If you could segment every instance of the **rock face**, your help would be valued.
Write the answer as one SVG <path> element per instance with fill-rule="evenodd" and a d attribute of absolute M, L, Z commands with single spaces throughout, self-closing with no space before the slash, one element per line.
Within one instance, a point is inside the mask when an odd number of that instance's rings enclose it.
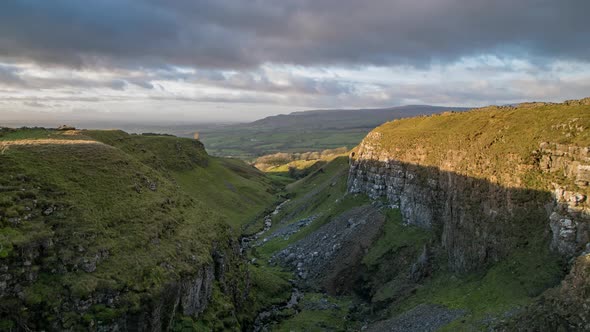
<path fill-rule="evenodd" d="M 545 173 L 555 174 L 563 178 L 562 183 L 552 183 L 552 192 L 554 203 L 549 216 L 552 238 L 551 247 L 567 257 L 572 257 L 584 249 L 589 240 L 590 207 L 586 193 L 590 182 L 590 148 L 584 147 L 570 146 L 559 144 L 542 143 L 538 151 L 539 167 Z"/>
<path fill-rule="evenodd" d="M 100 329 L 107 331 L 119 330 L 124 331 L 165 331 L 170 330 L 176 315 L 182 315 L 190 317 L 198 317 L 206 308 L 211 298 L 213 285 L 216 278 L 212 265 L 207 265 L 198 271 L 196 275 L 181 281 L 172 283 L 165 286 L 159 297 L 154 298 L 148 306 L 149 309 L 138 313 L 125 315 L 115 322 L 105 325 L 99 325 Z"/>
<path fill-rule="evenodd" d="M 391 205 L 400 209 L 405 223 L 431 229 L 437 232 L 447 253 L 451 269 L 459 272 L 463 272 L 479 268 L 506 255 L 519 242 L 515 237 L 521 225 L 511 224 L 510 219 L 517 217 L 538 217 L 544 215 L 544 207 L 549 201 L 549 195 L 534 191 L 513 191 L 485 181 L 430 167 L 424 167 L 396 160 L 380 161 L 366 158 L 365 147 L 361 146 L 360 158 L 353 159 L 350 171 L 349 192 L 366 192 L 373 198 L 386 197 Z M 527 201 L 522 197 L 536 196 L 538 200 Z"/>
<path fill-rule="evenodd" d="M 351 153 L 348 189 L 352 193 L 365 193 L 373 198 L 386 197 L 392 207 L 400 209 L 405 223 L 427 228 L 438 232 L 442 246 L 446 249 L 451 269 L 459 272 L 474 270 L 505 256 L 515 247 L 526 243 L 529 231 L 541 229 L 551 233 L 551 247 L 568 259 L 582 252 L 589 241 L 590 207 L 587 195 L 590 178 L 590 155 L 588 147 L 562 144 L 526 142 L 527 146 L 533 146 L 527 155 L 506 154 L 501 161 L 496 153 L 486 156 L 485 146 L 480 150 L 466 151 L 456 147 L 443 148 L 436 142 L 417 139 L 407 149 L 408 142 L 393 143 L 385 130 L 379 128 L 367 136 L 361 144 Z M 576 121 L 557 126 L 554 130 L 566 130 L 574 132 L 583 132 L 585 128 Z"/>
<path fill-rule="evenodd" d="M 95 321 L 92 328 L 98 331 L 161 331 L 170 330 L 172 322 L 180 315 L 198 319 L 210 302 L 214 284 L 219 283 L 221 290 L 233 300 L 237 309 L 244 300 L 244 285 L 236 285 L 236 278 L 248 285 L 248 274 L 235 274 L 240 270 L 239 265 L 244 263 L 239 253 L 239 247 L 235 244 L 227 248 L 213 250 L 211 262 L 203 265 L 192 275 L 186 276 L 176 281 L 170 281 L 153 295 L 143 298 L 140 310 L 130 310 L 110 319 Z M 10 261 L 3 260 L 0 265 L 0 298 L 18 298 L 26 301 L 26 295 L 23 291 L 23 287 L 33 282 L 38 278 L 39 263 L 44 251 L 54 245 L 47 241 L 34 246 L 23 248 L 22 255 Z M 105 289 L 83 298 L 72 297 L 60 303 L 59 312 L 78 313 L 81 317 L 97 306 L 115 310 L 126 306 L 124 298 L 130 291 L 112 290 Z M 72 326 L 69 318 L 57 315 L 50 326 L 45 318 L 34 316 L 30 318 L 48 330 L 66 330 Z M 23 320 L 18 327 L 24 329 L 29 323 Z M 86 265 L 82 264 L 80 268 L 84 270 Z M 227 277 L 227 273 L 232 274 L 232 278 Z"/>

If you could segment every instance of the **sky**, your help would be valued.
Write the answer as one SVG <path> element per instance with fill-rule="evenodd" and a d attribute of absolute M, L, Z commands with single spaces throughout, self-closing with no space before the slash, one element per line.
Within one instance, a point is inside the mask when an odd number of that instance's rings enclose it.
<path fill-rule="evenodd" d="M 457 106 L 480 106 L 528 101 L 560 101 L 590 96 L 590 0 L 379 0 L 153 0 L 6 0 L 0 2 L 0 124 L 15 122 L 35 124 L 50 121 L 140 121 L 154 123 L 249 121 L 269 115 L 310 109 L 387 107 L 410 104 Z"/>

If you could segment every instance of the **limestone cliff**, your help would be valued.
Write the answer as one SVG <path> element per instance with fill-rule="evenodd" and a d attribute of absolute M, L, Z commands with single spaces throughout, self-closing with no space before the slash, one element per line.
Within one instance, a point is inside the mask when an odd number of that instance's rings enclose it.
<path fill-rule="evenodd" d="M 385 197 L 395 207 L 400 207 L 405 223 L 435 230 L 447 254 L 450 267 L 456 271 L 466 271 L 478 269 L 505 256 L 515 247 L 526 245 L 535 232 L 550 233 L 552 248 L 568 259 L 582 252 L 589 241 L 590 204 L 588 200 L 590 175 L 590 108 L 588 100 L 558 104 L 527 104 L 514 107 L 491 107 L 463 113 L 446 113 L 435 116 L 398 120 L 382 125 L 369 134 L 352 153 L 348 185 L 350 193 L 363 192 L 374 198 Z"/>

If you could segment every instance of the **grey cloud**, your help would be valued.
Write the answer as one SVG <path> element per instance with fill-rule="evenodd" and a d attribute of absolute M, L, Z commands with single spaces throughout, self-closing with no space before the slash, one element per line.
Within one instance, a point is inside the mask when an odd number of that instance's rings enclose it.
<path fill-rule="evenodd" d="M 404 84 L 393 86 L 385 91 L 388 97 L 380 102 L 384 105 L 403 104 L 417 101 L 424 104 L 477 106 L 494 105 L 501 105 L 529 101 L 550 101 L 557 102 L 569 99 L 578 99 L 587 95 L 590 90 L 590 80 L 572 80 L 566 81 L 558 79 L 543 79 L 539 80 L 521 79 L 515 79 L 496 82 L 485 81 L 477 82 L 450 82 L 446 84 Z M 359 102 L 371 102 L 366 99 Z"/>
<path fill-rule="evenodd" d="M 53 77 L 53 78 L 33 76 L 23 74 L 22 70 L 14 66 L 0 64 L 0 85 L 24 89 L 53 89 L 67 87 L 72 88 L 105 88 L 120 91 L 124 90 L 129 83 L 147 89 L 153 89 L 153 85 L 150 82 L 148 76 L 140 79 L 132 77 L 126 77 L 114 79 L 100 79 L 78 78 L 73 77 L 67 78 Z"/>
<path fill-rule="evenodd" d="M 74 66 L 156 67 L 170 65 L 184 65 L 202 68 L 234 68 L 255 67 L 266 62 L 311 65 L 350 64 L 404 64 L 423 66 L 435 62 L 454 61 L 466 56 L 488 53 L 538 58 L 541 62 L 549 57 L 590 61 L 590 45 L 587 41 L 590 31 L 587 15 L 590 10 L 590 2 L 583 0 L 494 0 L 433 0 L 413 1 L 391 0 L 293 0 L 275 1 L 201 0 L 197 1 L 177 0 L 164 1 L 150 0 L 109 0 L 86 2 L 71 0 L 16 0 L 0 2 L 0 57 L 20 60 L 27 58 L 38 62 Z"/>
<path fill-rule="evenodd" d="M 327 79 L 319 79 L 293 75 L 292 74 L 284 78 L 280 84 L 276 82 L 271 81 L 263 71 L 257 71 L 251 72 L 244 71 L 224 76 L 223 79 L 216 78 L 211 80 L 201 78 L 198 82 L 203 82 L 220 87 L 250 91 L 254 91 L 276 93 L 307 94 L 312 95 L 323 95 L 328 94 L 333 95 L 354 93 L 354 85 L 339 80 Z"/>
<path fill-rule="evenodd" d="M 154 86 L 150 81 L 146 80 L 135 80 L 133 79 L 128 82 L 131 83 L 142 88 L 152 90 L 150 89 L 154 89 Z"/>
<path fill-rule="evenodd" d="M 106 83 L 105 85 L 110 88 L 114 90 L 118 90 L 120 91 L 124 90 L 124 89 L 127 84 L 128 83 L 122 80 L 117 79 L 115 80 L 111 80 L 107 82 Z"/>
<path fill-rule="evenodd" d="M 25 84 L 19 75 L 19 69 L 16 67 L 5 65 L 0 64 L 0 85 L 3 84 L 9 86 L 21 86 Z"/>
<path fill-rule="evenodd" d="M 45 108 L 50 107 L 48 104 L 42 103 L 35 100 L 30 100 L 32 101 L 27 101 L 23 102 L 23 104 L 30 107 Z"/>

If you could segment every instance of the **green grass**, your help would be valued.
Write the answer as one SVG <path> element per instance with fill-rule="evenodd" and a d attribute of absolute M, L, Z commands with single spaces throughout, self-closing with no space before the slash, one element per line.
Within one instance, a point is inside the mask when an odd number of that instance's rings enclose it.
<path fill-rule="evenodd" d="M 346 180 L 348 171 L 348 158 L 344 156 L 341 156 L 334 159 L 322 168 L 322 170 L 318 170 L 306 177 L 288 186 L 286 189 L 296 195 L 301 195 L 321 186 L 331 185 L 331 181 L 333 182 L 342 179 Z M 345 186 L 343 188 L 346 189 L 346 182 L 341 180 L 340 184 Z M 337 188 L 342 189 L 342 187 Z"/>
<path fill-rule="evenodd" d="M 277 201 L 276 189 L 272 179 L 267 178 L 264 174 L 239 160 L 216 158 L 211 158 L 207 167 L 200 167 L 187 171 L 174 172 L 173 177 L 183 190 L 195 198 L 228 217 L 228 222 L 238 230 L 247 222 L 258 218 L 262 222 L 262 215 L 265 210 Z"/>
<path fill-rule="evenodd" d="M 154 266 L 174 256 L 179 263 L 177 273 L 191 269 L 189 257 L 196 254 L 202 263 L 206 259 L 208 243 L 220 229 L 216 226 L 223 221 L 222 217 L 202 204 L 177 191 L 174 184 L 149 167 L 132 159 L 117 149 L 105 146 L 49 146 L 21 149 L 12 149 L 2 156 L 2 165 L 11 165 L 1 171 L 5 174 L 21 174 L 35 182 L 22 181 L 21 186 L 32 191 L 36 199 L 42 201 L 41 211 L 50 206 L 56 206 L 58 211 L 46 218 L 39 216 L 34 220 L 12 230 L 21 233 L 21 237 L 12 235 L 12 239 L 27 238 L 21 242 L 33 242 L 35 238 L 47 236 L 56 237 L 66 246 L 59 256 L 73 264 L 79 254 L 77 248 L 82 247 L 86 255 L 91 256 L 102 250 L 110 252 L 110 264 L 102 264 L 92 278 L 114 280 L 121 286 L 135 284 L 146 271 L 141 270 L 146 266 Z M 15 204 L 30 205 L 32 199 L 17 199 L 13 198 Z M 71 274 L 65 279 L 73 285 L 78 281 L 78 274 Z M 146 181 L 158 184 L 155 192 L 147 189 Z M 174 241 L 184 242 L 184 249 L 179 252 Z M 147 245 L 156 239 L 160 239 L 160 245 Z M 135 190 L 136 186 L 143 186 L 140 194 Z M 8 226 L 3 218 L 4 227 Z"/>
<path fill-rule="evenodd" d="M 42 128 L 34 128 L 12 129 L 6 129 L 0 128 L 0 141 L 20 140 L 25 139 L 81 139 L 81 137 L 70 136 L 64 135 L 63 136 L 64 132 L 60 131 L 51 130 Z"/>
<path fill-rule="evenodd" d="M 338 157 L 326 165 L 304 178 L 287 186 L 287 192 L 292 198 L 290 202 L 284 206 L 283 210 L 278 215 L 273 217 L 274 223 L 270 232 L 275 229 L 312 216 L 318 217 L 311 224 L 292 236 L 288 239 L 276 238 L 257 248 L 256 252 L 260 257 L 267 258 L 275 252 L 284 248 L 290 244 L 299 240 L 312 233 L 331 220 L 352 208 L 367 204 L 371 201 L 364 195 L 348 195 L 346 191 L 347 185 L 348 157 Z M 277 224 L 278 220 L 282 223 Z"/>
<path fill-rule="evenodd" d="M 196 199 L 223 215 L 227 216 L 227 222 L 237 229 L 256 218 L 261 217 L 264 211 L 278 199 L 276 194 L 282 186 L 239 159 L 217 158 L 206 156 L 201 142 L 191 139 L 165 136 L 131 135 L 121 131 L 84 131 L 85 135 L 95 138 L 100 141 L 120 148 L 132 156 L 156 169 L 161 170 L 186 192 Z M 260 227 L 258 222 L 256 227 Z"/>
<path fill-rule="evenodd" d="M 83 130 L 82 134 L 96 140 L 118 148 L 145 164 L 157 170 L 164 171 L 179 171 L 190 170 L 198 166 L 205 167 L 208 162 L 208 157 L 202 144 L 198 141 L 191 139 L 157 135 L 131 135 L 119 130 Z"/>
<path fill-rule="evenodd" d="M 359 328 L 359 324 L 348 320 L 347 317 L 352 301 L 351 297 L 332 297 L 317 293 L 306 293 L 299 305 L 302 311 L 283 321 L 271 329 L 278 332 L 303 331 L 338 331 L 355 330 Z M 329 304 L 325 310 L 317 307 L 325 303 Z M 322 304 L 319 303 L 323 299 Z"/>
<path fill-rule="evenodd" d="M 253 312 L 257 312 L 265 308 L 269 308 L 270 306 L 282 303 L 289 299 L 292 287 L 288 280 L 293 276 L 289 273 L 281 271 L 277 268 L 264 265 L 260 266 L 250 265 L 249 268 L 253 292 L 251 293 L 253 306 L 249 309 Z"/>
<path fill-rule="evenodd" d="M 445 167 L 441 163 L 453 156 L 452 151 L 456 152 L 452 169 L 456 173 L 472 177 L 485 179 L 511 187 L 523 186 L 515 177 L 519 174 L 514 170 L 514 161 L 517 160 L 524 164 L 532 164 L 531 152 L 539 148 L 540 143 L 547 142 L 585 146 L 590 145 L 590 106 L 586 105 L 574 106 L 561 104 L 533 107 L 491 107 L 465 112 L 426 116 L 392 121 L 378 127 L 364 141 L 374 145 L 377 154 L 383 151 L 388 151 L 401 161 L 416 163 L 418 159 L 421 166 Z M 545 190 L 558 174 L 546 174 L 537 181 L 535 189 Z M 425 158 L 415 158 L 421 153 Z M 477 156 L 485 156 L 484 160 Z M 535 180 L 528 183 L 535 184 Z"/>
<path fill-rule="evenodd" d="M 432 233 L 419 227 L 410 225 L 406 226 L 402 224 L 402 217 L 399 209 L 391 209 L 386 212 L 386 221 L 383 227 L 382 234 L 379 238 L 370 248 L 368 252 L 363 259 L 363 264 L 370 266 L 379 264 L 385 254 L 389 253 L 393 254 L 401 248 L 406 247 L 413 247 L 420 250 L 427 241 L 432 238 Z"/>
<path fill-rule="evenodd" d="M 535 243 L 528 247 L 515 250 L 511 255 L 490 267 L 487 271 L 463 275 L 454 274 L 443 268 L 435 273 L 433 277 L 419 286 L 413 295 L 400 302 L 391 308 L 393 314 L 399 313 L 412 308 L 421 303 L 439 304 L 449 308 L 466 310 L 467 315 L 445 327 L 443 331 L 471 331 L 484 329 L 482 320 L 487 317 L 501 317 L 506 312 L 530 303 L 545 290 L 558 284 L 563 276 L 563 267 L 561 259 L 555 254 L 550 252 L 547 246 L 543 243 Z"/>
<path fill-rule="evenodd" d="M 304 170 L 312 167 L 320 161 L 316 160 L 297 160 L 285 164 L 271 167 L 265 170 L 266 172 L 271 173 L 288 173 L 290 168 L 292 168 L 296 170 Z"/>
<path fill-rule="evenodd" d="M 267 177 L 273 181 L 276 184 L 282 187 L 285 187 L 296 180 L 284 174 L 274 174 L 270 173 L 272 174 L 267 174 Z"/>
<path fill-rule="evenodd" d="M 326 128 L 319 130 L 308 131 L 304 130 L 290 130 L 286 128 L 276 129 L 245 128 L 209 131 L 202 131 L 201 139 L 210 154 L 218 156 L 227 156 L 250 160 L 257 157 L 278 152 L 298 152 L 319 151 L 346 146 L 350 148 L 357 145 L 368 132 L 370 127 L 353 129 L 334 129 Z"/>

